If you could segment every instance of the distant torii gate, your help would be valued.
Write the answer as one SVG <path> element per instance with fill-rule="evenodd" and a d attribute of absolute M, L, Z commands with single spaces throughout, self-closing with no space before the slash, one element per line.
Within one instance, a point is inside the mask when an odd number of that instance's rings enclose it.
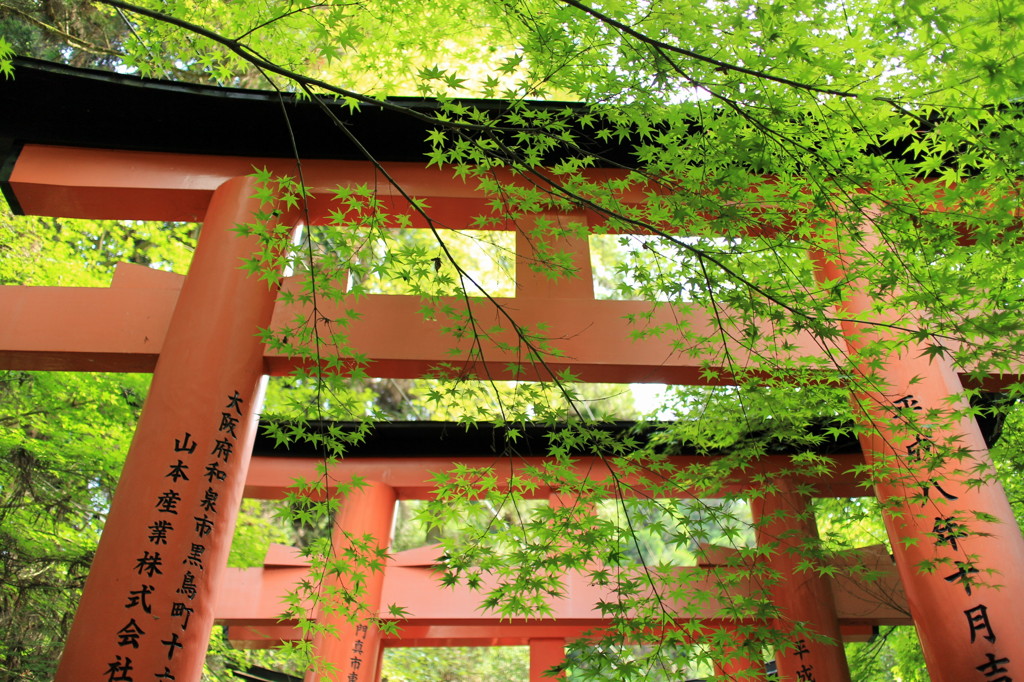
<path fill-rule="evenodd" d="M 374 669 L 379 647 L 428 646 L 530 646 L 531 682 L 542 682 L 542 672 L 563 661 L 565 642 L 591 636 L 611 625 L 596 605 L 616 599 L 613 588 L 595 585 L 584 574 L 566 574 L 565 597 L 549 599 L 553 615 L 543 618 L 509 621 L 479 611 L 479 592 L 463 586 L 437 591 L 435 573 L 442 550 L 435 545 L 394 554 L 383 573 L 378 601 L 372 605 L 387 619 L 384 605 L 397 604 L 408 610 L 397 636 L 365 632 L 359 640 L 339 641 L 340 654 L 332 661 L 346 672 L 354 662 L 363 673 Z M 501 459 L 492 452 L 503 448 L 502 432 L 483 427 L 483 432 L 465 438 L 456 424 L 384 425 L 382 442 L 366 442 L 329 472 L 332 479 L 345 480 L 355 476 L 379 482 L 399 499 L 429 499 L 433 494 L 432 474 L 458 465 L 494 468 L 500 490 L 543 462 L 543 429 L 536 426 L 524 449 L 534 451 L 534 457 Z M 303 637 L 293 622 L 279 622 L 283 597 L 308 575 L 308 563 L 288 547 L 272 546 L 261 569 L 229 569 L 217 591 L 216 620 L 228 628 L 228 641 L 239 647 L 265 647 Z M 869 639 L 879 626 L 911 623 L 894 563 L 883 548 L 866 548 L 838 558 L 835 575 L 826 581 L 839 637 L 848 642 Z M 767 625 L 722 617 L 722 604 L 756 596 L 757 581 L 749 578 L 727 589 L 716 587 L 732 550 L 705 546 L 699 565 L 677 568 L 689 574 L 686 583 L 719 597 L 710 601 L 699 613 L 680 617 L 679 625 L 698 617 L 706 629 L 734 633 L 738 627 Z M 277 498 L 284 496 L 292 479 L 315 477 L 319 460 L 310 456 L 276 455 L 265 438 L 256 444 L 245 491 L 246 497 Z M 820 496 L 850 497 L 859 495 L 867 479 L 852 473 L 863 461 L 855 445 L 829 444 L 837 470 L 817 479 L 800 478 L 797 483 L 814 485 Z M 730 494 L 750 489 L 753 476 L 770 476 L 787 468 L 788 454 L 772 456 L 725 486 Z M 744 679 L 763 679 L 764 661 L 737 659 L 724 649 L 718 652 L 726 663 L 720 673 L 746 672 Z M 580 456 L 576 466 L 598 484 L 612 481 L 607 462 Z M 550 500 L 552 504 L 573 504 L 557 490 L 540 482 L 529 497 Z M 643 497 L 648 481 L 639 475 L 620 481 L 626 490 Z M 676 468 L 699 465 L 703 457 L 681 454 L 670 459 Z M 878 579 L 868 582 L 843 569 L 851 565 L 874 572 Z M 388 526 L 390 511 L 386 504 L 372 515 Z M 341 528 L 359 534 L 359 527 L 346 527 L 343 515 Z M 679 490 L 678 496 L 693 497 L 698 492 Z M 358 653 L 351 649 L 360 641 Z"/>
<path fill-rule="evenodd" d="M 201 220 L 204 224 L 190 272 L 178 288 L 177 278 L 127 269 L 106 289 L 4 287 L 0 292 L 0 367 L 9 369 L 156 372 L 58 673 L 59 681 L 198 680 L 238 504 L 246 481 L 261 375 L 286 372 L 293 360 L 265 352 L 255 332 L 302 311 L 276 302 L 276 293 L 235 267 L 254 245 L 231 234 L 235 223 L 248 222 L 257 206 L 250 171 L 255 166 L 291 175 L 295 163 L 262 151 L 222 150 L 219 138 L 205 151 L 175 145 L 174 125 L 197 137 L 202 127 L 181 111 L 201 112 L 208 122 L 228 107 L 235 128 L 280 121 L 256 114 L 259 95 L 233 98 L 215 90 L 80 73 L 19 63 L 14 80 L 1 82 L 5 101 L 39 103 L 37 107 L 7 107 L 0 117 L 0 135 L 16 140 L 5 162 L 5 193 L 13 208 L 29 214 L 90 218 Z M 886 517 L 896 562 L 933 680 L 943 682 L 1024 680 L 1024 623 L 1016 606 L 1024 602 L 1024 544 L 999 484 L 974 485 L 961 462 L 920 475 L 926 493 L 945 496 L 962 513 L 982 513 L 999 520 L 985 526 L 986 535 L 942 542 L 943 518 L 910 502 L 916 492 L 897 481 L 875 484 L 876 495 L 905 511 L 901 518 Z M 566 240 L 555 248 L 575 253 L 579 278 L 553 284 L 519 267 L 516 297 L 499 301 L 525 326 L 545 321 L 565 356 L 548 363 L 550 369 L 570 368 L 584 381 L 700 383 L 706 363 L 694 361 L 670 339 L 631 340 L 625 316 L 649 311 L 648 303 L 593 300 L 586 240 Z M 443 320 L 423 321 L 414 296 L 368 296 L 353 305 L 365 315 L 352 327 L 351 344 L 370 358 L 369 372 L 376 376 L 417 376 L 440 361 L 475 368 L 491 377 L 543 379 L 537 367 L 512 377 L 507 365 L 521 361 L 491 338 L 484 362 L 468 353 L 452 358 Z M 961 384 L 951 367 L 913 347 L 891 357 L 884 374 L 893 393 L 873 397 L 875 403 L 909 410 L 942 406 Z M 485 197 L 443 171 L 402 156 L 401 149 L 385 160 L 393 176 L 448 224 L 469 226 L 472 215 L 486 211 Z M 813 623 L 820 633 L 839 638 L 838 622 L 827 584 L 795 573 L 781 552 L 778 567 L 784 575 L 775 598 L 785 618 Z M 305 181 L 313 188 L 368 184 L 400 210 L 404 202 L 363 163 L 339 153 L 334 158 L 303 161 Z M 848 680 L 841 649 L 809 641 L 778 657 L 782 679 Z M 135 96 L 155 98 L 145 110 L 170 117 L 139 138 L 119 129 L 115 110 Z M 964 421 L 956 432 L 979 465 L 989 461 L 976 423 Z M 95 139 L 90 126 L 67 115 L 67 96 L 82 92 L 81 114 L 111 128 L 105 140 Z M 862 441 L 868 458 L 903 454 L 906 445 L 884 435 Z M 764 518 L 803 502 L 783 489 L 762 504 Z M 457 310 L 469 305 L 484 324 L 496 315 L 488 302 L 453 299 L 446 302 Z M 369 492 L 368 508 L 383 509 L 395 499 L 384 480 Z M 808 335 L 790 339 L 793 356 L 820 357 L 821 352 Z M 845 309 L 854 313 L 868 308 L 867 294 L 852 290 Z M 685 314 L 664 304 L 656 308 L 651 325 Z M 975 583 L 975 573 L 996 569 L 999 589 Z M 820 274 L 832 281 L 842 274 L 842 263 L 819 263 Z M 713 319 L 687 313 L 694 330 L 713 329 Z M 346 680 L 372 680 L 369 667 L 346 671 Z M 370 127 L 384 113 L 366 109 L 357 122 Z M 517 240 L 517 262 L 532 258 L 530 243 Z M 341 633 L 343 641 L 357 641 L 364 632 L 358 624 Z M 934 573 L 921 573 L 917 566 L 938 557 L 943 561 Z M 853 324 L 843 329 L 852 348 L 862 342 Z M 331 208 L 327 202 L 311 206 L 314 223 Z M 720 358 L 743 356 L 743 348 L 722 348 Z M 617 170 L 594 169 L 594 177 L 617 178 Z M 570 217 L 576 223 L 594 219 L 583 212 Z M 227 126 L 217 131 L 227 138 L 238 133 Z M 287 103 L 298 117 L 302 105 Z M 274 95 L 261 100 L 279 106 Z"/>

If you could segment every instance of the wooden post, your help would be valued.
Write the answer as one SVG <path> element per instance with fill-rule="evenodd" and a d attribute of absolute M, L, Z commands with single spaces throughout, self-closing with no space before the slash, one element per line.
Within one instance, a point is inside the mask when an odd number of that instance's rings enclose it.
<path fill-rule="evenodd" d="M 529 640 L 530 654 L 530 661 L 529 678 L 530 682 L 543 682 L 558 679 L 565 679 L 564 671 L 555 676 L 545 676 L 544 672 L 565 662 L 565 640 L 561 638 L 535 638 Z"/>
<path fill-rule="evenodd" d="M 809 633 L 793 630 L 790 647 L 776 652 L 779 678 L 781 682 L 849 682 L 850 675 L 843 648 L 832 590 L 827 580 L 811 567 L 805 567 L 805 544 L 812 545 L 818 541 L 817 526 L 807 498 L 798 492 L 787 476 L 773 478 L 774 489 L 761 497 L 751 499 L 751 507 L 755 523 L 758 546 L 774 548 L 767 562 L 778 574 L 778 579 L 768 590 L 779 613 L 778 627 L 788 629 L 799 623 L 808 629 Z"/>
<path fill-rule="evenodd" d="M 962 386 L 947 356 L 930 354 L 924 344 L 912 343 L 892 349 L 882 367 L 861 367 L 862 372 L 881 378 L 876 390 L 851 396 L 855 415 L 868 428 L 860 438 L 866 461 L 875 468 L 872 477 L 896 562 L 933 682 L 1024 680 L 1024 623 L 1019 606 L 1024 600 L 1024 542 L 1003 489 L 994 476 L 994 469 L 976 419 L 964 417 L 950 424 L 950 411 L 963 409 Z M 862 282 L 845 282 L 839 313 L 846 318 L 841 327 L 849 353 L 856 354 L 894 337 L 883 305 L 880 312 Z M 845 279 L 845 259 L 856 254 L 819 254 L 815 255 L 818 278 L 833 285 Z M 880 248 L 870 223 L 866 223 L 861 248 L 870 251 Z M 954 449 L 945 456 L 934 455 L 943 445 Z"/>
<path fill-rule="evenodd" d="M 589 242 L 586 237 L 568 236 L 557 236 L 546 234 L 530 225 L 523 225 L 516 232 L 516 299 L 549 299 L 553 298 L 582 299 L 594 299 L 594 289 Z M 585 219 L 582 215 L 553 213 L 537 215 L 536 220 L 546 220 L 556 225 L 573 221 L 582 223 Z M 560 259 L 568 257 L 563 269 L 555 265 Z"/>
<path fill-rule="evenodd" d="M 199 681 L 214 616 L 212 590 L 226 562 L 256 430 L 258 389 L 263 371 L 263 345 L 256 333 L 270 322 L 277 291 L 240 269 L 241 262 L 259 249 L 256 237 L 240 238 L 233 231 L 237 223 L 251 223 L 258 208 L 253 178 L 236 178 L 223 183 L 211 200 L 194 258 L 170 322 L 166 339 L 57 673 L 57 681 L 138 682 L 156 680 Z"/>
<path fill-rule="evenodd" d="M 378 482 L 367 482 L 366 486 L 348 493 L 338 514 L 332 538 L 334 556 L 339 557 L 359 575 L 335 575 L 326 581 L 317 621 L 330 629 L 326 632 L 318 632 L 314 639 L 314 654 L 317 659 L 315 667 L 305 675 L 307 682 L 326 680 L 333 682 L 375 682 L 379 676 L 381 632 L 370 620 L 380 614 L 385 559 L 380 559 L 379 571 L 364 566 L 362 559 L 371 560 L 374 553 L 388 550 L 397 496 L 393 488 Z M 370 613 L 353 616 L 351 596 L 369 608 Z"/>

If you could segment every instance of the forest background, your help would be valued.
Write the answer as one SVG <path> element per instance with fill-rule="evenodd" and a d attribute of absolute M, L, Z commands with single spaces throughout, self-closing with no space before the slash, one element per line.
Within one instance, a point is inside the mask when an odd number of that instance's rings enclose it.
<path fill-rule="evenodd" d="M 566 121 L 579 111 L 534 114 L 521 103 L 539 100 L 585 102 L 595 135 L 641 140 L 632 169 L 638 179 L 672 188 L 672 194 L 629 209 L 572 175 L 595 161 L 584 151 L 566 157 L 557 173 L 571 180 L 537 194 L 490 186 L 510 216 L 588 205 L 606 212 L 609 233 L 646 232 L 592 240 L 601 295 L 734 311 L 715 331 L 757 351 L 751 364 L 727 364 L 735 379 L 729 387 L 667 389 L 651 411 L 638 408 L 626 387 L 576 385 L 566 376 L 532 384 L 468 380 L 392 380 L 304 376 L 272 385 L 266 411 L 288 419 L 427 419 L 576 422 L 584 425 L 610 418 L 672 420 L 671 435 L 710 452 L 727 448 L 748 462 L 782 439 L 805 442 L 808 455 L 799 466 L 820 467 L 808 426 L 859 433 L 846 395 L 872 379 L 852 370 L 873 357 L 842 357 L 833 384 L 808 384 L 804 368 L 766 352 L 751 320 L 770 319 L 783 331 L 809 329 L 823 340 L 835 339 L 838 323 L 827 308 L 842 298 L 839 286 L 813 285 L 804 253 L 829 246 L 811 226 L 836 225 L 832 239 L 858 243 L 863 215 L 872 213 L 883 245 L 851 265 L 849 280 L 863 279 L 884 308 L 909 323 L 873 353 L 920 342 L 978 375 L 1008 371 L 1022 360 L 1021 277 L 1024 267 L 1017 238 L 1021 165 L 1022 9 L 1017 3 L 775 2 L 497 2 L 229 3 L 4 0 L 0 5 L 0 71 L 17 78 L 7 61 L 13 54 L 173 80 L 336 97 L 353 107 L 403 94 L 441 98 L 429 161 L 487 184 L 482 168 L 525 168 L 557 146 L 581 147 Z M 148 377 L 3 372 L 0 385 L 0 672 L 10 680 L 50 678 L 147 388 Z M 499 293 L 510 267 L 506 243 L 415 233 L 345 215 L 306 239 L 321 255 L 319 269 L 298 250 L 292 265 L 316 274 L 344 270 L 359 291 L 418 292 L 428 301 L 450 293 Z M 105 286 L 119 260 L 185 272 L 197 227 L 8 217 L 0 225 L 0 284 Z M 637 521 L 622 568 L 692 561 L 696 539 L 751 546 L 751 523 L 743 499 L 724 497 L 717 501 L 658 505 L 620 501 L 615 508 Z M 395 549 L 441 539 L 456 556 L 460 541 L 499 519 L 507 528 L 491 540 L 497 548 L 519 533 L 551 533 L 542 519 L 522 517 L 503 500 L 454 520 L 430 505 L 403 507 Z M 278 506 L 247 501 L 232 551 L 233 566 L 260 566 L 267 542 L 278 541 L 314 548 L 326 527 L 294 502 Z M 523 652 L 403 651 L 386 662 L 389 679 L 512 679 L 522 676 Z M 870 644 L 848 646 L 855 680 L 927 680 L 912 628 L 892 628 Z M 886 541 L 877 504 L 866 499 L 816 502 L 825 553 Z M 1022 433 L 1012 384 L 992 408 L 1005 425 L 994 453 L 1019 520 L 1024 519 Z M 208 679 L 230 679 L 229 667 L 254 663 L 297 670 L 294 655 L 232 651 L 215 632 Z M 649 669 L 650 654 L 610 642 L 606 662 L 580 663 L 578 675 L 622 679 Z M 599 504 L 593 525 L 602 530 L 588 556 L 621 550 L 624 531 Z M 509 113 L 493 118 L 458 103 L 457 97 L 503 98 Z M 573 276 L 565 255 L 553 251 L 538 267 L 552 277 Z M 700 354 L 716 343 L 675 327 L 647 332 L 687 339 Z M 788 235 L 754 234 L 750 226 L 778 225 L 797 212 L 803 217 Z M 656 669 L 697 674 L 707 667 L 688 667 L 690 651 Z M 942 183 L 947 211 L 933 211 L 934 191 L 921 178 Z M 958 243 L 965 230 L 975 241 L 969 250 Z"/>

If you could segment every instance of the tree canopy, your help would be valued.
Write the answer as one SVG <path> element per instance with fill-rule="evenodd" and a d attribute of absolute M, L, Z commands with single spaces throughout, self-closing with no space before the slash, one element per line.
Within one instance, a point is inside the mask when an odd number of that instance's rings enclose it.
<path fill-rule="evenodd" d="M 287 260 L 320 298 L 344 303 L 372 290 L 419 294 L 429 316 L 447 295 L 495 298 L 499 279 L 479 276 L 474 247 L 457 243 L 447 230 L 517 230 L 541 246 L 566 238 L 588 239 L 597 262 L 598 293 L 677 310 L 677 323 L 653 326 L 643 314 L 632 322 L 635 337 L 665 337 L 704 363 L 703 387 L 674 387 L 647 417 L 669 421 L 664 438 L 728 457 L 699 470 L 673 470 L 658 443 L 634 449 L 605 440 L 593 424 L 627 406 L 587 407 L 596 396 L 570 373 L 545 373 L 545 360 L 559 356 L 559 340 L 520 325 L 508 309 L 504 324 L 545 381 L 512 382 L 440 368 L 430 376 L 384 387 L 365 376 L 364 358 L 344 353 L 332 363 L 315 326 L 297 324 L 272 342 L 316 361 L 270 394 L 279 437 L 320 439 L 330 457 L 343 455 L 347 443 L 302 428 L 303 421 L 431 417 L 512 425 L 536 421 L 568 426 L 552 441 L 550 463 L 533 474 L 571 492 L 577 503 L 565 508 L 531 507 L 475 470 L 438 481 L 439 497 L 416 512 L 423 532 L 443 541 L 449 561 L 443 580 L 473 582 L 484 572 L 501 576 L 502 589 L 482 596 L 485 606 L 509 618 L 544 614 L 542 594 L 558 594 L 563 573 L 597 565 L 592 578 L 624 584 L 607 642 L 571 653 L 575 679 L 671 679 L 682 671 L 708 672 L 708 642 L 690 645 L 691 636 L 646 643 L 638 633 L 664 623 L 665 611 L 642 593 L 688 589 L 659 567 L 689 561 L 701 543 L 720 543 L 756 560 L 744 497 L 721 491 L 726 475 L 756 462 L 781 441 L 799 450 L 791 470 L 816 473 L 830 464 L 816 449 L 829 437 L 871 431 L 871 418 L 847 399 L 880 390 L 880 373 L 893 353 L 919 343 L 930 357 L 949 360 L 969 379 L 964 410 L 936 410 L 933 421 L 974 414 L 988 377 L 1015 376 L 1023 357 L 1020 221 L 1024 5 L 1006 0 L 918 2 L 808 2 L 501 0 L 318 2 L 208 3 L 189 0 L 44 3 L 14 0 L 0 4 L 0 72 L 17 79 L 9 58 L 17 53 L 157 78 L 271 90 L 285 95 L 386 107 L 426 127 L 427 162 L 487 192 L 492 206 L 468 225 L 448 226 L 403 186 L 411 211 L 390 213 L 369 187 L 332 187 L 338 207 L 327 224 L 312 226 Z M 0 386 L 4 409 L 4 550 L 50 565 L 39 533 L 62 538 L 69 548 L 46 590 L 68 590 L 80 575 L 100 519 L 115 461 L 91 459 L 92 439 L 123 428 L 145 387 L 132 377 L 85 385 L 40 408 L 33 390 L 54 390 L 48 377 L 8 373 Z M 4 281 L 55 283 L 84 251 L 148 263 L 180 262 L 184 227 L 164 226 L 151 238 L 98 224 L 53 236 L 29 225 L 4 229 Z M 665 483 L 647 500 L 635 501 L 567 473 L 568 460 L 583 448 L 610 458 L 622 472 L 657 471 Z M 76 487 L 75 506 L 49 513 L 50 530 L 31 529 L 30 505 L 50 506 L 51 478 Z M 553 280 L 577 276 L 571 253 L 541 247 L 535 267 Z M 59 243 L 54 272 L 40 276 L 18 255 L 46 240 Z M 298 206 L 313 193 L 300 178 L 267 176 L 266 190 Z M 809 333 L 826 355 L 825 363 L 794 357 L 788 340 Z M 842 342 L 844 323 L 865 324 L 867 342 L 851 353 Z M 839 313 L 855 286 L 874 298 L 871 310 Z M 844 265 L 840 279 L 815 279 L 815 260 Z M 507 248 L 495 237 L 491 272 L 510 268 Z M 8 668 L 37 665 L 19 662 L 29 643 L 12 643 L 5 653 Z M 452 345 L 488 335 L 466 318 Z M 715 323 L 708 334 L 689 325 L 688 311 L 706 312 Z M 1013 448 L 1004 446 L 1000 468 L 1015 475 L 1022 467 Z M 292 498 L 298 527 L 320 506 Z M 325 109 L 341 136 L 361 142 L 342 116 Z M 675 502 L 678 489 L 708 490 L 705 501 Z M 853 503 L 830 514 L 878 516 Z M 86 409 L 69 423 L 34 419 Z M 410 107 L 407 96 L 435 98 L 431 109 Z M 1009 402 L 1022 388 L 1009 379 L 999 387 Z M 786 647 L 786 639 L 762 632 L 764 646 Z M 597 166 L 620 171 L 611 181 L 588 172 Z M 1020 512 L 1019 484 L 1004 472 Z M 625 157 L 604 152 L 623 143 L 631 149 Z M 23 591 L 24 573 L 3 584 Z M 331 346 L 346 347 L 343 326 Z M 320 372 L 323 362 L 346 373 Z M 865 671 L 881 659 L 866 655 Z"/>

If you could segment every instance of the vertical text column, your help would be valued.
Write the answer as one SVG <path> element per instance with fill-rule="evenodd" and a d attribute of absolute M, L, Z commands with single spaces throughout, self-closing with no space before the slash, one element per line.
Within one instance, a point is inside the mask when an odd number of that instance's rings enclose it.
<path fill-rule="evenodd" d="M 952 412 L 965 408 L 960 381 L 947 358 L 927 353 L 923 343 L 894 345 L 885 360 L 871 365 L 863 358 L 856 370 L 875 379 L 875 389 L 850 396 L 855 416 L 866 428 L 860 439 L 883 512 L 883 517 L 931 678 L 936 682 L 1008 682 L 1024 680 L 1024 620 L 1018 610 L 1024 599 L 1024 543 L 1002 486 L 995 480 L 991 459 L 974 417 L 951 420 Z M 817 276 L 821 281 L 844 287 L 839 311 L 844 342 L 850 355 L 859 355 L 896 338 L 883 307 L 877 308 L 863 281 L 846 282 L 845 261 L 855 253 L 819 254 L 815 256 Z M 868 251 L 880 247 L 868 223 L 860 249 Z"/>

